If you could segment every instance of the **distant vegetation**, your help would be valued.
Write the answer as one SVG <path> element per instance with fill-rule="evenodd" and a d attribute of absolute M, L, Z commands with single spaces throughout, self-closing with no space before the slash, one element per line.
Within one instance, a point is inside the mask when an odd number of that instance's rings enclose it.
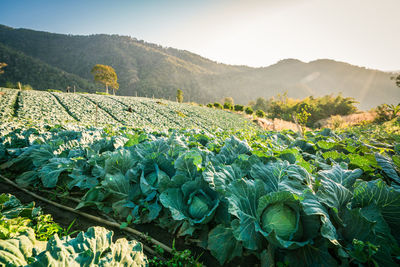
<path fill-rule="evenodd" d="M 92 68 L 91 73 L 94 77 L 95 81 L 105 85 L 106 90 L 105 93 L 108 94 L 108 90 L 110 87 L 113 91 L 114 96 L 115 94 L 115 90 L 119 90 L 119 85 L 117 81 L 118 78 L 116 73 L 114 69 L 110 66 L 99 64 L 97 64 Z"/>
<path fill-rule="evenodd" d="M 176 99 L 178 103 L 183 103 L 183 94 L 182 90 L 178 89 L 177 92 Z"/>
<path fill-rule="evenodd" d="M 7 64 L 5 63 L 1 63 L 0 61 L 0 74 L 3 74 L 4 72 L 3 68 L 7 66 Z"/>
<path fill-rule="evenodd" d="M 286 94 L 266 99 L 262 97 L 257 98 L 256 102 L 251 103 L 254 110 L 263 110 L 268 118 L 276 118 L 288 121 L 294 121 L 293 115 L 295 117 L 309 127 L 315 127 L 317 122 L 320 120 L 328 118 L 334 115 L 348 115 L 356 112 L 357 110 L 354 103 L 357 103 L 354 98 L 344 97 L 340 94 L 338 96 L 328 95 L 316 98 L 312 97 L 308 97 L 301 100 L 289 98 Z"/>
<path fill-rule="evenodd" d="M 393 104 L 400 102 L 399 90 L 390 79 L 393 74 L 367 69 L 329 60 L 318 60 L 308 63 L 291 59 L 282 61 L 266 68 L 252 68 L 244 66 L 234 66 L 217 63 L 187 51 L 168 48 L 138 40 L 127 36 L 109 35 L 74 36 L 48 33 L 22 29 L 15 29 L 0 25 L 0 61 L 8 64 L 7 70 L 0 78 L 0 86 L 4 86 L 6 82 L 30 84 L 34 88 L 45 90 L 49 88 L 61 90 L 75 86 L 77 91 L 97 92 L 103 89 L 96 85 L 90 72 L 94 65 L 101 64 L 113 67 L 118 74 L 120 87 L 118 95 L 158 96 L 156 98 L 175 99 L 178 87 L 184 92 L 186 99 L 200 103 L 217 102 L 227 96 L 231 96 L 235 100 L 235 104 L 245 104 L 259 96 L 267 99 L 287 89 L 288 97 L 301 99 L 310 95 L 320 97 L 327 94 L 343 92 L 344 97 L 350 96 L 361 102 L 359 108 L 368 109 L 384 103 Z"/>

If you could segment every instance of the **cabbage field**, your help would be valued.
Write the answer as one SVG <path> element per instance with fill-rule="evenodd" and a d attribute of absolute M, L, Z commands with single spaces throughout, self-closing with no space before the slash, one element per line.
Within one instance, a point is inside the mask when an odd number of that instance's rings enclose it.
<path fill-rule="evenodd" d="M 151 99 L 51 93 L 40 93 L 40 97 L 47 97 L 64 108 L 56 115 L 54 107 L 41 107 L 39 112 L 55 113 L 44 122 L 44 117 L 34 126 L 11 120 L 0 125 L 0 177 L 8 177 L 19 186 L 47 197 L 49 192 L 79 200 L 68 204 L 79 211 L 93 211 L 119 223 L 121 228 L 139 228 L 145 225 L 157 227 L 194 249 L 199 247 L 203 254 L 199 259 L 209 266 L 219 265 L 232 266 L 248 263 L 264 266 L 398 266 L 400 262 L 400 129 L 398 120 L 381 125 L 360 126 L 340 131 L 325 129 L 307 132 L 303 136 L 293 131 L 272 132 L 246 126 L 240 129 L 241 123 L 234 114 L 218 110 L 221 117 L 211 120 L 215 110 L 165 101 L 166 106 Z M 91 228 L 75 237 L 51 237 L 46 249 L 42 246 L 33 257 L 30 250 L 18 255 L 18 239 L 27 238 L 34 242 L 32 231 L 28 229 L 23 235 L 5 236 L 2 225 L 10 219 L 2 210 L 6 206 L 1 200 L 12 196 L 0 195 L 0 263 L 6 253 L 15 253 L 15 265 L 24 265 L 28 257 L 33 267 L 39 261 L 54 255 L 51 251 L 56 244 L 63 252 L 76 254 L 61 256 L 73 260 L 86 255 L 89 263 L 94 258 L 87 255 L 101 255 L 97 262 L 111 263 L 123 249 L 127 266 L 162 265 L 147 260 L 138 241 L 112 240 L 110 231 L 100 228 Z M 82 122 L 92 122 L 90 102 L 103 112 L 105 121 L 117 121 L 125 127 L 99 127 L 58 123 L 59 117 Z M 91 247 L 97 237 L 107 241 L 108 251 Z M 25 109 L 25 103 L 33 98 L 10 94 L 9 99 L 22 97 L 20 115 Z M 126 127 L 136 122 L 156 127 Z M 136 111 L 130 116 L 123 111 L 130 105 Z M 79 242 L 88 244 L 86 252 L 79 251 Z M 220 122 L 222 126 L 217 132 L 209 130 Z M 151 231 L 148 235 L 157 240 L 157 231 Z M 151 246 L 146 240 L 140 239 L 142 243 Z M 133 118 L 140 115 L 141 121 Z M 140 263 L 131 263 L 133 258 Z M 87 106 L 78 105 L 84 102 Z"/>
<path fill-rule="evenodd" d="M 150 128 L 156 130 L 160 130 L 173 128 L 200 129 L 211 132 L 217 129 L 222 130 L 233 130 L 255 127 L 240 115 L 226 111 L 193 105 L 183 104 L 165 100 L 159 100 L 140 97 L 130 97 L 87 94 L 79 94 L 26 90 L 21 91 L 13 89 L 0 88 L 0 102 L 0 118 L 1 122 L 14 121 L 22 122 L 27 125 L 34 125 L 38 123 L 57 124 L 93 125 L 102 126 L 110 125 L 117 126 L 124 126 L 136 128 Z"/>

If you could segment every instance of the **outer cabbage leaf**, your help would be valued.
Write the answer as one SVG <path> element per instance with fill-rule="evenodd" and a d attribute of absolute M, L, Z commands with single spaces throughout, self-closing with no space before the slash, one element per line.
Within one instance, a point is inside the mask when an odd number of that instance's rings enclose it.
<path fill-rule="evenodd" d="M 295 250 L 291 250 L 285 251 L 284 255 L 283 262 L 288 262 L 290 266 L 298 266 L 302 267 L 315 266 L 339 266 L 339 263 L 335 259 L 329 252 L 328 247 L 329 249 L 329 244 L 326 239 L 317 239 L 314 244 L 309 244 L 305 246 Z"/>
<path fill-rule="evenodd" d="M 243 246 L 254 251 L 261 246 L 260 245 L 262 239 L 260 233 L 256 232 L 257 210 L 258 201 L 265 193 L 263 182 L 258 180 L 246 180 L 242 179 L 232 182 L 227 188 L 227 198 L 229 202 L 229 212 L 239 219 L 232 221 L 232 227 L 234 231 L 234 235 L 237 240 L 243 241 Z"/>
<path fill-rule="evenodd" d="M 10 239 L 4 240 L 0 240 L 0 265 L 5 266 L 24 266 L 28 264 L 28 258 L 32 257 L 34 248 L 36 252 L 40 252 L 44 250 L 46 246 L 46 241 L 37 241 L 34 233 L 32 229 L 28 228 L 24 233 L 16 237 Z"/>
<path fill-rule="evenodd" d="M 208 239 L 208 245 L 207 249 L 211 250 L 211 253 L 219 262 L 222 266 L 226 262 L 230 261 L 237 256 L 241 257 L 243 249 L 241 243 L 236 240 L 233 234 L 232 228 L 224 226 L 220 224 L 209 232 Z"/>
<path fill-rule="evenodd" d="M 375 153 L 375 158 L 378 164 L 382 169 L 387 176 L 393 181 L 400 185 L 400 178 L 397 172 L 396 173 L 396 168 L 394 163 L 392 159 L 385 156 L 381 154 L 377 153 Z"/>
<path fill-rule="evenodd" d="M 311 177 L 305 169 L 299 166 L 295 165 L 291 165 L 286 161 L 278 161 L 276 162 L 270 162 L 264 165 L 263 163 L 254 164 L 250 172 L 251 176 L 255 179 L 259 179 L 263 181 L 265 185 L 265 191 L 270 192 L 289 191 L 299 195 L 306 189 L 311 187 Z"/>
<path fill-rule="evenodd" d="M 210 187 L 220 193 L 225 195 L 226 188 L 232 181 L 243 178 L 243 174 L 240 168 L 235 165 L 231 165 L 225 166 L 224 165 L 215 167 L 210 163 L 202 173 L 204 180 L 209 183 Z"/>
<path fill-rule="evenodd" d="M 327 180 L 331 180 L 349 189 L 353 186 L 354 183 L 362 174 L 363 173 L 361 169 L 350 170 L 346 170 L 342 168 L 339 164 L 335 164 L 330 170 L 325 170 L 318 172 L 318 173 L 322 179 Z"/>
<path fill-rule="evenodd" d="M 245 140 L 243 141 L 234 136 L 232 136 L 232 137 L 226 140 L 224 145 L 221 149 L 219 153 L 219 154 L 214 157 L 214 160 L 220 163 L 228 165 L 232 164 L 241 154 L 248 154 L 251 150 L 250 146 L 248 144 Z"/>
<path fill-rule="evenodd" d="M 114 243 L 112 240 L 113 232 L 101 227 L 91 227 L 85 232 L 80 232 L 75 238 L 65 237 L 60 239 L 56 234 L 47 244 L 46 251 L 41 252 L 35 259 L 31 266 L 35 267 L 44 266 L 104 266 L 147 266 L 148 262 L 146 257 L 143 252 L 143 245 L 135 240 L 129 241 L 125 239 L 119 239 Z"/>
<path fill-rule="evenodd" d="M 352 202 L 352 208 L 362 207 L 360 208 L 366 207 L 370 205 L 375 205 L 380 211 L 383 217 L 387 223 L 390 227 L 394 236 L 396 237 L 398 242 L 400 243 L 400 192 L 399 192 L 388 186 L 381 180 L 377 180 L 368 182 L 363 181 L 358 183 L 354 191 L 354 196 Z"/>
<path fill-rule="evenodd" d="M 71 162 L 69 159 L 63 158 L 54 158 L 50 160 L 48 164 L 44 165 L 39 171 L 39 177 L 40 177 L 44 187 L 48 188 L 52 188 L 56 187 L 58 180 L 59 177 L 62 172 L 69 170 L 71 170 Z"/>

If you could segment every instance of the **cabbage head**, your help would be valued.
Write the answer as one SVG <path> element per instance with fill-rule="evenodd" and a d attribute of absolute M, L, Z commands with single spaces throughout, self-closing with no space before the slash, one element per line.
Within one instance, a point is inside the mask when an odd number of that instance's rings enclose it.
<path fill-rule="evenodd" d="M 180 221 L 185 220 L 192 226 L 201 224 L 205 224 L 211 221 L 215 213 L 220 201 L 216 192 L 209 188 L 208 184 L 201 179 L 199 177 L 198 179 L 189 181 L 185 183 L 179 188 L 169 188 L 160 195 L 160 201 L 164 207 L 169 209 L 174 220 Z"/>
<path fill-rule="evenodd" d="M 282 203 L 278 203 L 269 206 L 264 210 L 261 219 L 262 227 L 265 231 L 269 232 L 274 231 L 280 237 L 285 239 L 289 239 L 294 232 L 296 232 L 296 226 L 298 225 L 299 217 L 296 212 L 288 206 Z"/>
<path fill-rule="evenodd" d="M 291 192 L 283 191 L 279 192 L 275 192 L 262 196 L 259 200 L 257 211 L 258 219 L 256 223 L 256 230 L 262 234 L 269 242 L 281 248 L 294 249 L 304 246 L 313 242 L 312 240 L 318 235 L 320 224 L 318 216 L 312 215 L 306 215 L 303 210 L 303 206 L 299 197 Z M 303 229 L 304 225 L 307 229 Z"/>

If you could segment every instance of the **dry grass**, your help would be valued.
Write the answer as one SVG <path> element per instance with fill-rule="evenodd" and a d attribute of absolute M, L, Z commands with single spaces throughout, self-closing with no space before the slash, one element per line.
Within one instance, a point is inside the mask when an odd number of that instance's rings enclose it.
<path fill-rule="evenodd" d="M 292 130 L 296 132 L 298 131 L 298 128 L 295 123 L 275 118 L 275 119 L 255 118 L 252 117 L 247 115 L 248 118 L 261 127 L 265 130 L 274 131 L 288 130 Z"/>
<path fill-rule="evenodd" d="M 374 112 L 363 112 L 361 113 L 357 113 L 345 116 L 335 115 L 337 116 L 331 116 L 331 117 L 327 119 L 321 120 L 317 122 L 320 126 L 320 128 L 333 128 L 333 129 L 349 127 L 350 126 L 357 125 L 373 121 L 376 117 L 376 113 Z"/>

